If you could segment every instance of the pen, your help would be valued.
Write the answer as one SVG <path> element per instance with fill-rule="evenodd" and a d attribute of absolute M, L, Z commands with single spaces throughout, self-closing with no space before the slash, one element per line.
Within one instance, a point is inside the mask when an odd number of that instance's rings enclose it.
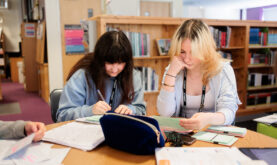
<path fill-rule="evenodd" d="M 102 101 L 106 101 L 105 100 L 99 89 L 97 89 L 97 91 Z"/>

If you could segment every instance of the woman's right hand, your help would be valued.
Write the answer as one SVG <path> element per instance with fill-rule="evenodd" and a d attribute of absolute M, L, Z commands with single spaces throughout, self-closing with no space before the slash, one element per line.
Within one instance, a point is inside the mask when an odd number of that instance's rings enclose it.
<path fill-rule="evenodd" d="M 111 110 L 111 107 L 104 101 L 99 101 L 93 105 L 92 112 L 93 114 L 97 115 L 107 113 L 105 112 Z"/>
<path fill-rule="evenodd" d="M 180 71 L 184 69 L 186 65 L 185 64 L 181 57 L 179 56 L 174 56 L 173 59 L 170 64 L 170 67 L 167 73 L 173 76 L 176 76 Z"/>

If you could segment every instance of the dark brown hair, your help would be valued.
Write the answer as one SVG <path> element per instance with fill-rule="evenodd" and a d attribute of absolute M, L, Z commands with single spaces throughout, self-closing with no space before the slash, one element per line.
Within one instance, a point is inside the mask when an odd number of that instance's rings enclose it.
<path fill-rule="evenodd" d="M 101 93 L 105 96 L 105 80 L 108 76 L 105 70 L 105 62 L 112 63 L 126 63 L 126 64 L 122 72 L 116 77 L 118 81 L 117 81 L 121 88 L 123 93 L 121 103 L 127 102 L 129 103 L 132 101 L 134 93 L 133 82 L 133 67 L 134 67 L 132 55 L 132 51 L 130 43 L 128 39 L 125 34 L 121 31 L 111 31 L 103 34 L 98 40 L 95 46 L 94 53 L 89 53 L 84 56 L 71 70 L 67 78 L 67 81 L 78 69 L 83 69 L 85 70 L 87 82 L 91 77 L 94 82 L 97 89 L 100 89 Z M 91 87 L 91 84 L 88 85 Z"/>

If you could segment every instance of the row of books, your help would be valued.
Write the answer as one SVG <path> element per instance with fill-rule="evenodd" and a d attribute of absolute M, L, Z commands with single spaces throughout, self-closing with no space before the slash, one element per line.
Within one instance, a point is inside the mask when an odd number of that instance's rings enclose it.
<path fill-rule="evenodd" d="M 137 32 L 123 31 L 129 40 L 131 44 L 133 55 L 135 57 L 149 57 L 150 55 L 150 38 L 149 34 Z M 107 31 L 118 31 L 118 29 L 111 27 L 107 26 Z"/>
<path fill-rule="evenodd" d="M 268 53 L 249 53 L 248 58 L 249 56 L 248 64 L 263 64 L 274 65 L 275 59 L 275 55 L 276 51 L 271 51 Z"/>
<path fill-rule="evenodd" d="M 228 52 L 218 51 L 220 55 L 221 54 L 222 57 L 227 59 L 232 60 L 232 54 Z"/>
<path fill-rule="evenodd" d="M 276 103 L 277 101 L 277 92 L 269 92 L 265 93 L 260 93 L 248 94 L 247 99 L 247 105 L 252 105 L 267 104 Z"/>
<path fill-rule="evenodd" d="M 144 90 L 144 91 L 148 92 L 153 91 L 158 91 L 159 81 L 158 75 L 156 74 L 155 70 L 149 67 L 138 67 L 135 69 L 137 69 L 142 72 L 141 73 L 142 86 Z"/>
<path fill-rule="evenodd" d="M 258 45 L 267 45 L 268 43 L 268 28 L 250 28 L 249 44 Z"/>
<path fill-rule="evenodd" d="M 253 86 L 257 86 L 272 85 L 276 84 L 276 79 L 274 75 L 275 74 L 270 74 L 254 73 L 249 73 L 248 76 L 248 85 L 249 87 Z"/>
<path fill-rule="evenodd" d="M 266 27 L 262 27 L 264 28 L 250 28 L 250 33 L 249 44 L 254 45 L 260 45 L 264 46 L 269 45 L 277 45 L 277 33 L 269 33 L 269 29 Z"/>
<path fill-rule="evenodd" d="M 210 26 L 209 28 L 210 28 L 211 33 L 213 36 L 216 43 L 216 46 L 219 48 L 224 48 L 229 47 L 231 35 L 231 28 L 227 26 L 223 27 L 214 27 Z"/>

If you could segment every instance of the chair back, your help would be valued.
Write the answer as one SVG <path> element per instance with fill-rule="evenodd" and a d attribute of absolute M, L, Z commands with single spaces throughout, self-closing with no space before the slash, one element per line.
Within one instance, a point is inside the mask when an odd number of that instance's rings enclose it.
<path fill-rule="evenodd" d="M 63 91 L 63 89 L 54 89 L 50 94 L 50 103 L 51 111 L 51 115 L 53 122 L 56 122 L 57 120 L 56 114 L 59 107 L 59 103 L 60 97 Z"/>

